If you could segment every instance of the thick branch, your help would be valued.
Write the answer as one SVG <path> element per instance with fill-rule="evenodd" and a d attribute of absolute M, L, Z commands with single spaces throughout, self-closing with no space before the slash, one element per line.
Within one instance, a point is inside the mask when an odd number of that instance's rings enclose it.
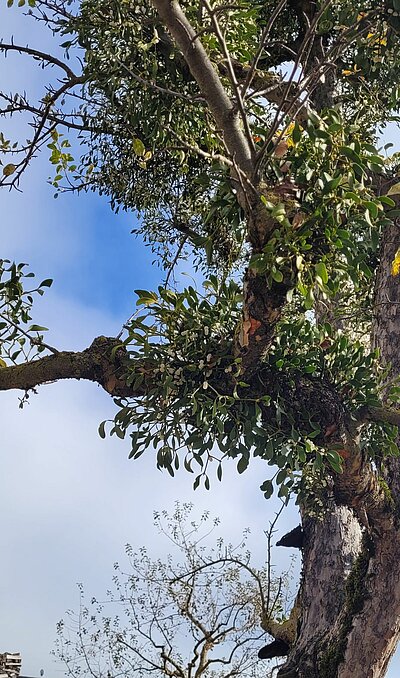
<path fill-rule="evenodd" d="M 23 364 L 0 369 L 0 390 L 7 390 L 18 389 L 26 391 L 43 384 L 64 379 L 83 379 L 95 382 L 102 386 L 106 391 L 116 396 L 135 395 L 132 388 L 127 386 L 125 381 L 121 378 L 124 372 L 123 363 L 125 356 L 125 351 L 118 340 L 114 338 L 98 337 L 93 342 L 90 347 L 81 352 L 64 351 Z M 115 356 L 111 355 L 114 349 Z"/>
<path fill-rule="evenodd" d="M 366 406 L 359 409 L 356 415 L 357 422 L 361 424 L 371 422 L 385 422 L 396 426 L 400 426 L 400 410 L 383 407 Z"/>
<path fill-rule="evenodd" d="M 353 509 L 362 526 L 370 528 L 376 533 L 382 533 L 393 527 L 394 520 L 393 511 L 393 502 L 380 482 L 370 463 L 365 460 L 361 449 L 355 444 L 350 444 L 347 449 L 340 450 L 340 454 L 344 457 L 342 473 L 334 475 L 334 493 L 336 502 Z"/>
<path fill-rule="evenodd" d="M 162 21 L 173 37 L 181 50 L 193 76 L 198 84 L 202 94 L 206 100 L 218 127 L 223 132 L 225 144 L 241 171 L 245 173 L 247 177 L 251 178 L 253 171 L 253 160 L 250 147 L 240 127 L 239 118 L 231 101 L 199 38 L 181 8 L 177 0 L 152 0 L 154 6 L 157 10 Z"/>

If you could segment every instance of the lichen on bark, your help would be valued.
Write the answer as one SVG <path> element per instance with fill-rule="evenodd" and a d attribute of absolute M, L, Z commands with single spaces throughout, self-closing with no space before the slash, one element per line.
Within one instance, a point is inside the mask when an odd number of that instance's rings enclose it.
<path fill-rule="evenodd" d="M 345 584 L 345 599 L 342 612 L 333 638 L 321 644 L 321 656 L 318 662 L 320 673 L 320 678 L 337 678 L 339 666 L 344 660 L 348 637 L 352 626 L 354 617 L 360 612 L 363 606 L 366 593 L 365 581 L 368 571 L 369 562 L 373 554 L 373 545 L 366 531 L 363 536 L 362 547 L 361 552 L 356 560 Z"/>

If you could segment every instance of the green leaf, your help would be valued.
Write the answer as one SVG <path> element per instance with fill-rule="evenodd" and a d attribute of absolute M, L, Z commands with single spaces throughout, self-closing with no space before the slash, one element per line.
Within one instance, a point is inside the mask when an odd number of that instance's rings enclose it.
<path fill-rule="evenodd" d="M 341 456 L 335 451 L 329 451 L 325 454 L 328 460 L 330 465 L 336 473 L 340 473 L 339 474 L 343 472 L 343 460 Z"/>
<path fill-rule="evenodd" d="M 386 196 L 379 196 L 378 199 L 381 203 L 390 207 L 395 207 L 396 204 L 395 201 L 390 198 Z"/>
<path fill-rule="evenodd" d="M 264 494 L 264 498 L 268 499 L 272 496 L 273 492 L 273 484 L 271 480 L 265 480 L 260 487 L 261 490 Z"/>
<path fill-rule="evenodd" d="M 150 305 L 158 301 L 158 295 L 154 292 L 143 290 L 135 290 L 135 292 L 138 296 L 139 297 L 136 302 L 137 305 Z"/>
<path fill-rule="evenodd" d="M 354 163 L 362 167 L 363 164 L 361 159 L 359 155 L 351 148 L 347 146 L 342 146 L 340 150 L 340 153 L 345 156 L 349 159 Z"/>
<path fill-rule="evenodd" d="M 195 490 L 199 487 L 201 476 L 202 475 L 198 475 L 195 479 L 193 485 L 193 490 Z"/>
<path fill-rule="evenodd" d="M 341 175 L 338 177 L 328 181 L 324 186 L 322 193 L 325 195 L 335 190 L 339 185 L 342 179 Z"/>
<path fill-rule="evenodd" d="M 278 283 L 280 283 L 283 281 L 284 277 L 281 271 L 277 270 L 272 270 L 271 275 L 274 280 Z"/>
<path fill-rule="evenodd" d="M 28 331 L 38 332 L 47 331 L 48 331 L 48 328 L 34 324 L 32 324 L 32 325 L 28 327 Z"/>
<path fill-rule="evenodd" d="M 268 211 L 273 211 L 275 207 L 275 204 L 267 200 L 267 198 L 263 195 L 261 195 L 261 200 Z"/>
<path fill-rule="evenodd" d="M 304 368 L 304 373 L 309 374 L 311 374 L 315 372 L 317 368 L 317 366 L 313 364 L 309 365 L 306 365 Z"/>
<path fill-rule="evenodd" d="M 366 201 L 365 200 L 364 205 L 366 207 L 370 214 L 373 219 L 377 218 L 379 210 L 377 204 L 371 201 Z"/>
<path fill-rule="evenodd" d="M 393 220 L 394 219 L 400 216 L 400 209 L 394 209 L 396 210 L 391 210 L 386 213 L 387 217 Z"/>
<path fill-rule="evenodd" d="M 315 271 L 317 276 L 322 280 L 323 284 L 327 284 L 328 280 L 328 273 L 325 264 L 322 262 L 318 262 L 315 266 Z"/>
<path fill-rule="evenodd" d="M 98 430 L 99 436 L 103 439 L 105 439 L 106 435 L 105 429 L 106 421 L 104 421 L 100 423 Z"/>
<path fill-rule="evenodd" d="M 292 134 L 292 138 L 294 143 L 297 144 L 301 139 L 302 134 L 301 129 L 298 123 L 296 122 L 293 128 Z"/>
<path fill-rule="evenodd" d="M 247 455 L 243 455 L 239 461 L 237 465 L 237 470 L 239 474 L 243 473 L 248 467 L 249 463 L 249 456 Z"/>

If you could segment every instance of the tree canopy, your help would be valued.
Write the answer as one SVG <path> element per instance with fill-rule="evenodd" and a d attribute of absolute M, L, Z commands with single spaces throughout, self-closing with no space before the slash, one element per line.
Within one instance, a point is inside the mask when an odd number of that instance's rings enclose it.
<path fill-rule="evenodd" d="M 399 326 L 398 154 L 382 146 L 381 132 L 388 123 L 398 123 L 400 1 L 372 2 L 292 0 L 240 0 L 236 4 L 205 0 L 97 1 L 19 0 L 34 20 L 45 22 L 55 37 L 54 55 L 16 42 L 0 42 L 0 51 L 28 55 L 49 73 L 49 84 L 41 101 L 30 101 L 25 93 L 1 93 L 2 117 L 27 116 L 31 138 L 22 142 L 1 135 L 2 186 L 19 190 L 26 170 L 40 149 L 49 148 L 55 192 L 93 190 L 108 196 L 114 209 L 136 210 L 140 217 L 139 233 L 150 243 L 165 274 L 165 284 L 156 291 L 137 290 L 139 309 L 114 338 L 98 337 L 81 353 L 61 352 L 45 343 L 42 327 L 30 323 L 34 294 L 42 294 L 50 280 L 30 289 L 26 267 L 1 260 L 0 389 L 22 389 L 26 394 L 41 383 L 65 378 L 88 379 L 103 385 L 119 406 L 114 421 L 101 423 L 99 432 L 130 438 L 130 457 L 137 458 L 154 447 L 157 465 L 173 475 L 181 464 L 194 475 L 194 486 L 210 484 L 210 470 L 221 480 L 224 459 L 234 458 L 240 474 L 257 455 L 271 468 L 260 488 L 268 499 L 276 487 L 281 498 L 295 497 L 302 510 L 304 572 L 295 624 L 288 642 L 290 657 L 278 676 L 383 676 L 397 638 L 398 596 L 394 594 L 379 648 L 364 629 L 376 627 L 380 585 L 392 589 L 394 572 L 388 561 L 389 544 L 396 553 L 400 471 L 398 466 Z M 202 280 L 183 289 L 174 284 L 174 267 L 184 258 Z M 328 578 L 329 537 L 338 549 Z M 318 581 L 326 593 L 326 602 L 310 595 Z M 271 620 L 270 633 L 280 637 Z"/>

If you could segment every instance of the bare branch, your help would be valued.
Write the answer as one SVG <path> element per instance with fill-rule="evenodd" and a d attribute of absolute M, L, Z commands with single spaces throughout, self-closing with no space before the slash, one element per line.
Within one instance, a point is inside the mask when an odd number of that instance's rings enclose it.
<path fill-rule="evenodd" d="M 44 139 L 56 128 L 55 122 L 48 130 L 45 127 L 51 113 L 52 107 L 61 96 L 71 88 L 79 84 L 83 84 L 85 78 L 73 75 L 71 79 L 65 82 L 56 90 L 46 97 L 46 104 L 40 114 L 41 116 L 39 120 L 33 137 L 30 143 L 25 157 L 21 162 L 16 165 L 16 169 L 13 173 L 13 179 L 9 182 L 6 181 L 7 177 L 4 177 L 0 184 L 4 185 L 17 186 L 23 173 Z"/>
<path fill-rule="evenodd" d="M 261 581 L 256 571 L 245 563 L 236 558 L 228 557 L 221 558 L 211 561 L 207 562 L 203 565 L 199 566 L 194 570 L 186 573 L 178 577 L 177 580 L 184 579 L 191 576 L 196 573 L 201 571 L 209 567 L 219 564 L 223 564 L 227 562 L 232 563 L 244 568 L 255 580 L 258 587 L 263 609 L 265 609 L 265 600 L 262 582 Z"/>
<path fill-rule="evenodd" d="M 46 63 L 54 65 L 64 70 L 70 81 L 79 79 L 79 78 L 66 63 L 51 54 L 43 52 L 27 46 L 16 45 L 12 43 L 8 43 L 0 42 L 0 51 L 8 52 L 11 51 L 16 51 L 21 54 L 24 53 Z"/>
<path fill-rule="evenodd" d="M 31 104 L 24 97 L 19 97 L 17 103 L 13 98 L 13 96 L 0 92 L 0 98 L 9 103 L 6 108 L 0 110 L 0 115 L 7 115 L 15 113 L 21 113 L 28 112 L 40 117 L 44 110 Z M 50 111 L 47 115 L 47 119 L 55 124 L 64 126 L 69 129 L 73 129 L 79 131 L 85 131 L 89 132 L 92 128 L 88 125 L 80 124 L 68 118 L 80 118 L 79 113 L 65 113 L 61 111 Z M 18 149 L 8 151 L 11 153 L 17 153 L 28 149 L 29 145 Z"/>
<path fill-rule="evenodd" d="M 116 58 L 117 64 L 118 62 L 123 69 L 137 82 L 147 88 L 152 89 L 163 94 L 191 102 L 197 102 L 201 103 L 206 100 L 199 96 L 191 97 L 180 92 L 164 87 L 157 85 L 156 82 L 147 80 L 136 74 L 127 66 L 123 62 Z"/>
<path fill-rule="evenodd" d="M 253 156 L 252 151 L 240 127 L 238 115 L 215 70 L 202 44 L 181 8 L 177 0 L 151 0 L 164 24 L 176 41 L 185 58 L 193 76 L 197 82 L 202 93 L 205 98 L 217 124 L 218 128 L 222 130 L 225 142 L 230 154 L 234 157 L 240 169 L 250 178 L 253 172 Z"/>
<path fill-rule="evenodd" d="M 280 1 L 272 13 L 263 31 L 260 39 L 259 46 L 252 61 L 242 88 L 242 97 L 245 98 L 247 91 L 251 85 L 256 71 L 259 60 L 273 26 L 280 13 L 287 3 L 287 0 L 280 0 Z"/>

